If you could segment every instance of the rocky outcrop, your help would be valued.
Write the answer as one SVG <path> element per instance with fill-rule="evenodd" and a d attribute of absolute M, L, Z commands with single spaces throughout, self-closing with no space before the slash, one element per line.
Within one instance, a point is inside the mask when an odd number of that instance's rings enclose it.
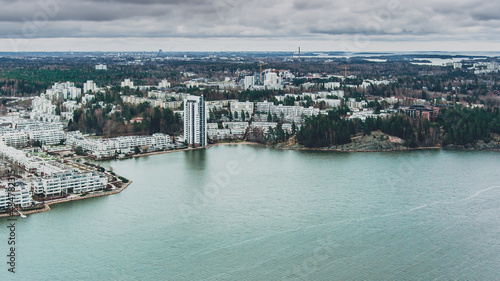
<path fill-rule="evenodd" d="M 500 142 L 493 140 L 488 143 L 486 143 L 483 141 L 479 141 L 474 144 L 458 145 L 451 144 L 446 146 L 445 148 L 447 149 L 454 150 L 500 150 Z"/>
<path fill-rule="evenodd" d="M 333 146 L 315 149 L 316 150 L 324 150 L 347 151 L 381 151 L 404 150 L 408 149 L 408 147 L 404 146 L 402 140 L 396 137 L 390 136 L 379 131 L 375 131 L 368 135 L 362 135 L 354 136 L 349 144 Z M 286 143 L 281 143 L 271 146 L 278 149 L 287 149 L 294 150 L 309 149 L 304 146 L 296 143 L 297 142 L 284 142 Z"/>

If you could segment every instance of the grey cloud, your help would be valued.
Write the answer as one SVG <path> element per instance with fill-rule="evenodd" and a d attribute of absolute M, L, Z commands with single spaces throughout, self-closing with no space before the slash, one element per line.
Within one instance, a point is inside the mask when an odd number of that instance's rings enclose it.
<path fill-rule="evenodd" d="M 480 0 L 441 0 L 437 2 L 432 0 L 412 1 L 395 0 L 377 1 L 364 0 L 347 2 L 342 0 L 294 0 L 276 1 L 254 0 L 214 0 L 209 2 L 201 0 L 172 0 L 168 1 L 154 0 L 109 0 L 105 1 L 89 0 L 77 1 L 69 0 L 37 0 L 13 1 L 0 0 L 0 38 L 14 37 L 27 38 L 26 34 L 27 26 L 34 25 L 37 32 L 30 32 L 29 37 L 46 38 L 69 37 L 81 38 L 94 37 L 170 37 L 174 38 L 233 37 L 285 37 L 294 38 L 303 37 L 351 35 L 360 34 L 368 36 L 411 40 L 412 36 L 418 37 L 427 36 L 483 37 L 494 34 L 499 34 L 500 27 L 496 22 L 499 18 L 500 3 L 496 2 L 487 3 Z M 40 3 L 57 3 L 61 4 L 46 11 Z M 48 21 L 43 18 L 44 12 Z M 493 35 L 498 39 L 499 35 Z"/>

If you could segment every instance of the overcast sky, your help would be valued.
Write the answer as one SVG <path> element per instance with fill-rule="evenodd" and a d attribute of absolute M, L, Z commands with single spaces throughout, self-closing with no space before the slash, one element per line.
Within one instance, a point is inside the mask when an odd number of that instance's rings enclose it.
<path fill-rule="evenodd" d="M 500 51 L 500 1 L 470 0 L 390 0 L 384 1 L 362 0 L 284 0 L 280 1 L 262 0 L 216 0 L 212 1 L 194 0 L 78 0 L 26 0 L 20 1 L 0 0 L 0 51 L 137 51 L 149 51 L 161 49 L 168 51 L 294 51 L 300 45 L 304 51 L 422 51 L 436 50 L 463 51 Z"/>

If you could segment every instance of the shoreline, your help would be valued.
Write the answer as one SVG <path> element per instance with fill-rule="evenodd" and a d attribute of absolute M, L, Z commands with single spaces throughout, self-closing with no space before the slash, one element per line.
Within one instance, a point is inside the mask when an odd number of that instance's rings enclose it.
<path fill-rule="evenodd" d="M 205 148 L 207 147 L 199 147 L 197 148 L 186 148 L 173 150 L 161 151 L 150 152 L 141 154 L 137 154 L 131 156 L 133 157 L 128 159 L 130 159 L 148 156 L 164 154 L 179 152 L 184 151 L 196 150 L 200 149 Z M 121 159 L 115 159 L 118 160 L 123 160 Z M 97 161 L 99 161 L 98 159 Z M 105 159 L 104 161 L 106 161 Z"/>
<path fill-rule="evenodd" d="M 374 150 L 367 150 L 357 149 L 359 150 L 351 149 L 342 149 L 320 148 L 311 148 L 303 147 L 293 148 L 289 148 L 271 147 L 273 148 L 281 150 L 285 150 L 306 151 L 324 151 L 329 152 L 327 151 L 336 152 L 344 152 L 348 153 L 359 152 L 363 153 L 364 152 L 387 152 L 404 151 L 425 150 L 445 150 L 441 147 L 429 147 L 407 148 L 386 149 Z"/>
<path fill-rule="evenodd" d="M 280 150 L 308 151 L 320 151 L 343 152 L 349 153 L 362 152 L 386 152 L 405 151 L 428 150 L 440 150 L 463 151 L 500 151 L 500 149 L 481 149 L 453 148 L 449 148 L 438 146 L 430 147 L 402 148 L 386 149 L 374 150 L 352 149 L 344 149 L 322 148 L 293 147 L 280 147 L 276 145 L 270 145 L 257 142 L 245 141 L 241 141 L 239 142 L 226 142 L 210 144 L 204 147 L 188 148 L 173 150 L 163 151 L 159 151 L 141 154 L 133 155 L 132 158 L 126 158 L 128 159 L 172 153 L 195 150 L 206 149 L 219 146 L 238 145 L 253 145 L 264 146 L 268 148 Z M 121 159 L 114 159 L 117 160 L 123 160 Z"/>
<path fill-rule="evenodd" d="M 210 144 L 204 147 L 188 148 L 164 151 L 159 151 L 146 153 L 133 155 L 132 158 L 136 158 L 150 156 L 179 152 L 197 150 L 204 149 L 208 149 L 212 147 L 228 145 L 260 145 L 265 146 L 267 145 L 255 142 L 241 141 L 243 142 L 236 142 L 220 143 Z M 120 159 L 115 159 L 118 160 L 122 160 Z M 98 161 L 100 160 L 95 160 Z"/>
<path fill-rule="evenodd" d="M 225 142 L 212 144 L 208 146 L 207 147 L 207 148 L 219 146 L 232 145 L 253 145 L 268 146 L 265 144 L 260 143 L 256 142 L 246 141 L 243 141 L 239 142 Z"/>
<path fill-rule="evenodd" d="M 267 146 L 270 148 L 281 150 L 307 151 L 322 151 L 329 152 L 327 151 L 336 152 L 344 152 L 348 153 L 361 152 L 359 153 L 368 152 L 387 152 L 406 151 L 429 150 L 459 151 L 500 151 L 500 149 L 464 149 L 454 148 L 456 149 L 441 147 L 428 147 L 406 148 L 389 149 L 373 150 L 362 150 L 346 149 L 342 150 L 342 149 L 318 148 L 297 147 L 293 148 L 279 147 Z"/>
<path fill-rule="evenodd" d="M 120 193 L 128 187 L 128 186 L 134 182 L 130 180 L 128 182 L 122 185 L 122 187 L 110 191 L 97 193 L 98 194 L 91 194 L 84 196 L 77 195 L 76 197 L 67 198 L 50 200 L 43 203 L 44 208 L 33 210 L 25 211 L 21 210 L 23 215 L 29 215 L 39 213 L 46 212 L 51 210 L 50 206 L 63 203 L 74 201 L 83 200 L 91 198 L 95 198 L 105 196 L 112 195 Z M 9 217 L 12 216 L 8 213 L 4 214 L 0 214 L 0 218 Z M 18 211 L 14 217 L 21 216 Z"/>

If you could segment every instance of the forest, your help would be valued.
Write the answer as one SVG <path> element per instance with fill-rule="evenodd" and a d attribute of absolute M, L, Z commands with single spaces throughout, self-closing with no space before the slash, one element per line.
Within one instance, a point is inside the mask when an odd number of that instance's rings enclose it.
<path fill-rule="evenodd" d="M 345 144 L 351 142 L 351 136 L 361 133 L 367 135 L 374 131 L 379 130 L 389 135 L 401 138 L 407 147 L 429 147 L 439 145 L 460 145 L 473 144 L 478 141 L 490 142 L 493 134 L 500 134 L 500 117 L 498 108 L 491 109 L 476 108 L 472 109 L 456 106 L 456 107 L 442 110 L 436 122 L 432 123 L 425 119 L 414 119 L 402 114 L 396 114 L 386 118 L 367 118 L 364 122 L 358 119 L 350 120 L 345 119 L 345 110 L 332 110 L 326 115 L 319 115 L 307 118 L 297 134 L 297 141 L 306 147 L 315 148 L 332 146 Z"/>

